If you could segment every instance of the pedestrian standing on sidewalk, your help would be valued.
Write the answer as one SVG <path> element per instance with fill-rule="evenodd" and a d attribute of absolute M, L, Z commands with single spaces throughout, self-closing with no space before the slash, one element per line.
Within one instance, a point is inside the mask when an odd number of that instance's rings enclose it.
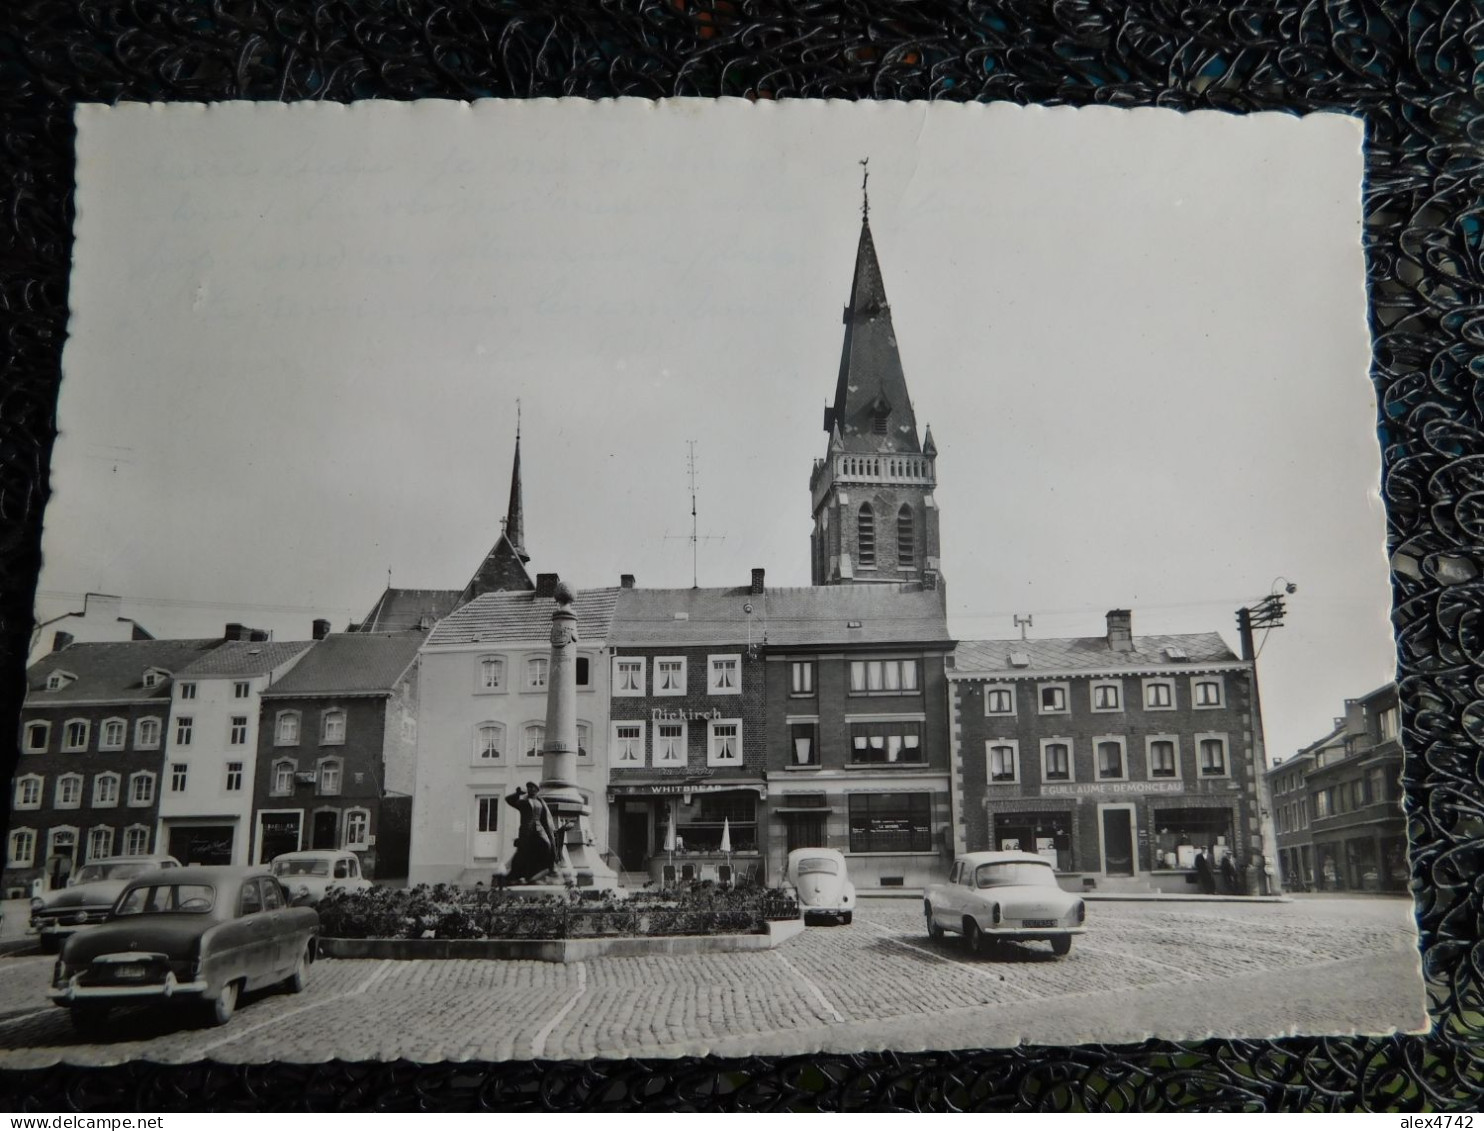
<path fill-rule="evenodd" d="M 1241 894 L 1239 883 L 1239 871 L 1234 860 L 1234 854 L 1228 852 L 1221 862 L 1221 874 L 1228 894 L 1235 895 Z"/>
<path fill-rule="evenodd" d="M 1214 894 L 1216 890 L 1215 877 L 1208 853 L 1208 849 L 1204 847 L 1195 856 L 1195 868 L 1202 893 L 1207 895 Z"/>

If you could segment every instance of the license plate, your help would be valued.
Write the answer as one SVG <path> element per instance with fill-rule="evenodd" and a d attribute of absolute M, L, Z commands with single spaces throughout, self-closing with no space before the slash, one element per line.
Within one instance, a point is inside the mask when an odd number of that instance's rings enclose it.
<path fill-rule="evenodd" d="M 1057 926 L 1057 920 L 1053 919 L 1027 919 L 1023 921 L 1026 928 L 1045 928 Z"/>
<path fill-rule="evenodd" d="M 141 965 L 120 965 L 114 967 L 112 972 L 114 976 L 122 980 L 142 980 L 146 975 L 146 968 Z"/>

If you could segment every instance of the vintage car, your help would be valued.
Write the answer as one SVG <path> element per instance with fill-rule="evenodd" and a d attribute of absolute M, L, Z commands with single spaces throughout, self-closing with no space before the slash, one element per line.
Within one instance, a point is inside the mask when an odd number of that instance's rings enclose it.
<path fill-rule="evenodd" d="M 318 914 L 311 908 L 290 906 L 286 892 L 265 867 L 186 867 L 147 872 L 129 882 L 104 923 L 75 934 L 63 947 L 48 995 L 55 1004 L 70 1009 L 75 1026 L 84 1031 L 94 1030 L 114 1005 L 180 1000 L 201 1007 L 214 1024 L 224 1024 L 233 1013 L 240 992 L 281 983 L 292 993 L 303 990 L 306 966 L 314 959 L 319 927 Z"/>
<path fill-rule="evenodd" d="M 72 875 L 67 886 L 31 899 L 30 933 L 38 934 L 43 953 L 56 953 L 65 939 L 81 927 L 103 922 L 123 889 L 134 876 L 156 869 L 179 867 L 179 862 L 171 856 L 120 856 L 104 858 L 85 864 Z"/>
<path fill-rule="evenodd" d="M 963 854 L 956 858 L 947 883 L 931 885 L 926 893 L 924 907 L 928 936 L 937 941 L 947 932 L 962 933 L 971 952 L 983 953 L 992 940 L 1048 940 L 1057 956 L 1069 954 L 1074 936 L 1085 932 L 1085 903 L 1080 897 L 1059 888 L 1051 862 L 1038 855 L 1022 852 L 998 851 Z"/>
<path fill-rule="evenodd" d="M 276 855 L 271 864 L 271 869 L 296 902 L 316 903 L 323 899 L 329 889 L 335 887 L 350 891 L 366 889 L 374 885 L 362 876 L 359 859 L 355 853 L 347 850 L 305 850 Z"/>
<path fill-rule="evenodd" d="M 838 850 L 825 848 L 804 848 L 790 851 L 787 861 L 783 888 L 795 894 L 805 919 L 829 918 L 845 924 L 851 924 L 856 900 L 854 887 L 848 879 L 845 858 Z"/>

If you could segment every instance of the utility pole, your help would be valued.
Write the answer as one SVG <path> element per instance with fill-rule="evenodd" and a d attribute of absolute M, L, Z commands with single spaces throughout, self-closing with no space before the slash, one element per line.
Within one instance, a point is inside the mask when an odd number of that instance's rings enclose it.
<path fill-rule="evenodd" d="M 1284 597 L 1298 591 L 1295 584 L 1282 577 L 1275 580 L 1268 596 L 1251 606 L 1238 609 L 1236 614 L 1242 659 L 1247 665 L 1252 707 L 1254 793 L 1259 809 L 1259 830 L 1264 872 L 1269 895 L 1281 895 L 1282 887 L 1278 863 L 1278 851 L 1267 778 L 1267 761 L 1256 660 L 1261 647 L 1254 642 L 1254 630 L 1262 629 L 1264 633 L 1282 625 L 1285 612 Z M 1285 583 L 1282 592 L 1277 589 L 1280 581 Z M 1253 877 L 1259 884 L 1263 877 Z"/>
<path fill-rule="evenodd" d="M 695 451 L 696 441 L 688 440 L 687 470 L 691 504 L 690 512 L 691 526 L 689 535 L 685 536 L 689 542 L 692 550 L 693 588 L 698 588 L 698 545 L 700 541 L 724 541 L 725 535 L 715 535 L 699 536 L 698 527 L 696 458 Z M 666 535 L 667 540 L 681 536 Z"/>

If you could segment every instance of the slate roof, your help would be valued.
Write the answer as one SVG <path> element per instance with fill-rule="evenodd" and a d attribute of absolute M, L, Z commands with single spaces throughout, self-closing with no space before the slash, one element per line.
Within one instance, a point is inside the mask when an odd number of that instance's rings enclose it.
<path fill-rule="evenodd" d="M 314 641 L 270 642 L 231 641 L 223 644 L 175 675 L 179 678 L 213 678 L 265 674 L 313 646 Z"/>
<path fill-rule="evenodd" d="M 929 643 L 951 644 L 942 591 L 906 586 L 882 585 L 838 585 L 770 589 L 764 596 L 766 644 L 771 647 L 866 644 Z"/>
<path fill-rule="evenodd" d="M 751 641 L 761 645 L 764 631 L 763 597 L 752 595 L 749 586 L 728 588 L 640 589 L 620 589 L 609 643 L 615 646 L 675 646 L 748 643 L 751 620 Z M 754 610 L 750 617 L 743 609 L 749 602 Z"/>
<path fill-rule="evenodd" d="M 955 652 L 955 674 L 1098 671 L 1105 670 L 1145 670 L 1155 668 L 1189 668 L 1203 663 L 1236 662 L 1238 658 L 1217 633 L 1137 636 L 1133 638 L 1134 652 L 1116 652 L 1111 650 L 1105 637 L 960 641 Z M 1011 653 L 1024 653 L 1030 662 L 1024 665 L 1011 665 Z M 1174 660 L 1165 652 L 1168 647 L 1183 650 L 1187 659 Z"/>
<path fill-rule="evenodd" d="M 264 697 L 389 694 L 413 662 L 426 636 L 422 631 L 392 634 L 335 634 L 318 641 L 298 663 L 269 689 L 264 691 Z"/>
<path fill-rule="evenodd" d="M 177 675 L 223 644 L 222 638 L 118 641 L 114 642 L 75 642 L 59 652 L 51 653 L 28 668 L 26 707 L 37 707 L 55 703 L 127 700 L 145 701 L 170 698 L 171 686 L 168 680 L 152 688 L 144 688 L 142 681 L 145 670 L 155 668 Z M 45 691 L 46 680 L 53 671 L 64 671 L 78 678 L 57 691 Z"/>
<path fill-rule="evenodd" d="M 534 641 L 549 639 L 555 602 L 549 597 L 538 597 L 532 592 L 496 592 L 485 594 L 458 608 L 438 623 L 426 641 L 428 646 L 485 642 Z M 608 640 L 613 622 L 615 605 L 620 588 L 576 590 L 575 599 L 579 637 L 583 640 Z"/>
<path fill-rule="evenodd" d="M 388 587 L 355 631 L 367 633 L 394 633 L 420 629 L 424 615 L 435 621 L 440 620 L 459 605 L 462 590 L 426 589 L 405 589 Z"/>

